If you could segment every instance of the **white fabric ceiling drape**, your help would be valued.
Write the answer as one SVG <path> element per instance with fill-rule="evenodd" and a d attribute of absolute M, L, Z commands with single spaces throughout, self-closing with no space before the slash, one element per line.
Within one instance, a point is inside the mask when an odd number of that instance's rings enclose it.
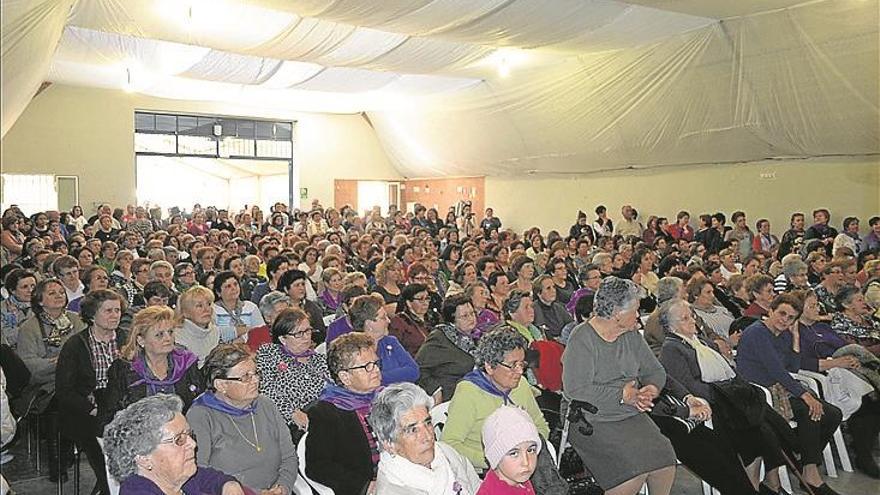
<path fill-rule="evenodd" d="M 0 126 L 0 136 L 4 135 L 23 111 L 44 80 L 49 70 L 53 53 L 63 29 L 73 0 L 3 0 L 0 18 L 0 72 Z"/>

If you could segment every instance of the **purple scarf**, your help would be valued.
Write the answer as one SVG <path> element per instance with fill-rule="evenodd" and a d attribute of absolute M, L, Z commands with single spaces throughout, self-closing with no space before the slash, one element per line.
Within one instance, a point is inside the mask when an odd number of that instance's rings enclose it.
<path fill-rule="evenodd" d="M 198 357 L 193 353 L 187 350 L 175 348 L 168 356 L 171 372 L 167 378 L 163 380 L 154 377 L 147 367 L 145 359 L 141 352 L 137 355 L 131 365 L 132 370 L 141 378 L 131 384 L 130 387 L 138 386 L 142 384 L 146 384 L 148 389 L 148 395 L 154 395 L 159 392 L 161 388 L 173 386 L 184 376 L 189 367 L 198 362 Z"/>
<path fill-rule="evenodd" d="M 340 302 L 340 297 L 335 298 L 331 295 L 329 290 L 325 290 L 320 294 L 320 298 L 327 308 L 334 310 L 334 311 L 338 309 Z"/>
<path fill-rule="evenodd" d="M 484 372 L 475 369 L 463 376 L 462 380 L 470 382 L 482 390 L 492 395 L 502 398 L 504 405 L 513 404 L 513 402 L 510 396 L 510 392 L 504 392 L 497 387 L 488 377 Z"/>
<path fill-rule="evenodd" d="M 331 383 L 328 383 L 321 393 L 319 400 L 328 402 L 340 409 L 347 411 L 365 411 L 369 409 L 375 396 L 381 389 L 381 387 L 369 393 L 360 393 L 352 391 Z"/>
<path fill-rule="evenodd" d="M 256 407 L 256 401 L 245 408 L 238 408 L 227 403 L 217 398 L 214 392 L 206 391 L 200 395 L 193 401 L 193 405 L 199 405 L 236 417 L 240 417 L 249 414 L 254 414 Z"/>
<path fill-rule="evenodd" d="M 313 349 L 309 349 L 301 353 L 293 353 L 289 350 L 283 344 L 279 344 L 282 355 L 292 358 L 293 364 L 295 366 L 303 365 L 304 363 L 300 362 L 299 358 L 309 357 L 313 356 L 317 354 Z"/>

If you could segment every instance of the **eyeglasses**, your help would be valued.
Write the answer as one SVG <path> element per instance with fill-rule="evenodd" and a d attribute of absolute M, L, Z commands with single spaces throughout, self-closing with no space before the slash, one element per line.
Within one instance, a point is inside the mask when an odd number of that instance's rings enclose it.
<path fill-rule="evenodd" d="M 423 302 L 431 300 L 429 296 L 423 296 L 421 297 L 413 297 L 412 300 L 415 301 Z"/>
<path fill-rule="evenodd" d="M 191 430 L 185 430 L 169 438 L 160 440 L 159 443 L 166 443 L 173 444 L 179 447 L 183 447 L 187 444 L 187 440 L 191 438 L 195 443 L 196 437 L 195 433 Z"/>
<path fill-rule="evenodd" d="M 232 381 L 237 381 L 243 383 L 250 383 L 261 378 L 261 372 L 257 370 L 257 371 L 248 372 L 238 377 L 227 377 L 222 379 Z"/>
<path fill-rule="evenodd" d="M 372 362 L 368 362 L 362 365 L 350 367 L 343 370 L 345 371 L 349 371 L 349 372 L 360 369 L 363 369 L 365 372 L 370 373 L 376 370 L 381 370 L 381 361 L 377 360 Z"/>
<path fill-rule="evenodd" d="M 195 273 L 194 271 L 190 270 L 188 271 L 184 271 L 179 274 L 180 277 L 184 277 L 194 275 Z"/>
<path fill-rule="evenodd" d="M 529 368 L 528 362 L 524 361 L 520 361 L 512 363 L 507 363 L 502 361 L 497 364 L 502 366 L 512 371 L 521 371 L 523 372 Z"/>
<path fill-rule="evenodd" d="M 307 335 L 311 336 L 314 332 L 314 330 L 310 327 L 308 328 L 303 330 L 291 332 L 286 334 L 288 336 L 295 338 L 301 338 Z"/>

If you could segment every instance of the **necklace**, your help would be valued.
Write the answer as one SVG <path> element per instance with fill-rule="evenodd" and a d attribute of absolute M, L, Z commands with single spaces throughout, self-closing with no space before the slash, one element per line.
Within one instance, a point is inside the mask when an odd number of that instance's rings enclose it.
<path fill-rule="evenodd" d="M 257 452 L 261 452 L 262 449 L 259 443 L 255 421 L 253 412 L 251 415 L 251 419 L 253 428 L 254 436 L 254 442 L 252 442 L 245 436 L 232 417 L 230 419 L 233 425 L 239 434 L 244 440 L 248 444 Z"/>

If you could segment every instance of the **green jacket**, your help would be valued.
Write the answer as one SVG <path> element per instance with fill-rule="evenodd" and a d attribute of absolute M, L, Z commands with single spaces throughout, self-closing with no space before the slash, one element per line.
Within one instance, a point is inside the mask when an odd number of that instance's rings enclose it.
<path fill-rule="evenodd" d="M 448 419 L 442 431 L 441 439 L 471 461 L 477 470 L 489 468 L 484 456 L 481 434 L 484 420 L 503 404 L 502 398 L 485 392 L 469 381 L 460 381 L 456 387 L 449 409 Z M 515 405 L 525 409 L 534 422 L 540 435 L 546 439 L 549 434 L 549 427 L 539 408 L 532 388 L 525 379 L 521 379 L 518 386 L 509 394 Z"/>

